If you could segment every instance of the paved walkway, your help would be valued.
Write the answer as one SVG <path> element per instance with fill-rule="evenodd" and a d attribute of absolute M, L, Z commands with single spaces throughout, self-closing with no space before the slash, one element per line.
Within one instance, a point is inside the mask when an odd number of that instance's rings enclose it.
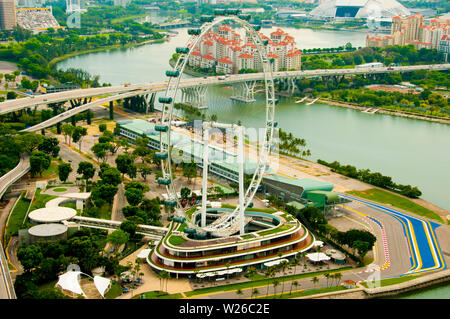
<path fill-rule="evenodd" d="M 140 272 L 143 272 L 144 274 L 143 278 L 144 284 L 130 292 L 121 295 L 117 299 L 129 299 L 136 295 L 146 292 L 155 291 L 161 291 L 161 286 L 160 281 L 155 273 L 146 262 L 142 262 Z M 185 292 L 192 290 L 188 279 L 182 278 L 184 279 L 169 279 L 167 285 L 167 289 L 169 294 Z M 148 248 L 147 245 L 145 245 L 130 255 L 121 260 L 119 264 L 126 266 L 128 262 L 132 262 L 134 268 L 135 261 L 137 256 L 141 250 Z"/>

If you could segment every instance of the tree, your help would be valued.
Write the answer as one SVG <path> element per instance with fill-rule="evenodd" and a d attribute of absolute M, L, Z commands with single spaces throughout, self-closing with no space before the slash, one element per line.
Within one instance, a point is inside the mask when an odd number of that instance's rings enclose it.
<path fill-rule="evenodd" d="M 135 165 L 137 166 L 137 170 L 140 174 L 142 178 L 146 181 L 146 177 L 152 173 L 152 168 L 147 165 L 143 163 Z"/>
<path fill-rule="evenodd" d="M 130 238 L 132 238 L 135 236 L 137 228 L 137 223 L 133 221 L 129 220 L 126 220 L 122 222 L 120 226 L 120 229 L 130 234 Z"/>
<path fill-rule="evenodd" d="M 272 283 L 273 285 L 274 293 L 274 297 L 276 294 L 276 288 L 280 283 L 281 282 L 277 279 L 273 279 Z"/>
<path fill-rule="evenodd" d="M 193 162 L 189 163 L 183 163 L 182 166 L 183 172 L 183 176 L 188 178 L 188 183 L 190 183 L 190 179 L 193 178 L 197 177 L 197 163 Z"/>
<path fill-rule="evenodd" d="M 365 241 L 357 240 L 353 242 L 352 247 L 357 250 L 358 253 L 361 259 L 362 260 L 369 250 L 369 243 Z"/>
<path fill-rule="evenodd" d="M 107 125 L 105 124 L 99 124 L 99 131 L 102 132 L 106 131 L 107 127 Z"/>
<path fill-rule="evenodd" d="M 58 176 L 61 181 L 64 182 L 66 181 L 69 175 L 73 170 L 70 163 L 62 163 L 58 165 Z"/>
<path fill-rule="evenodd" d="M 181 197 L 182 199 L 186 199 L 190 196 L 191 192 L 191 190 L 189 188 L 185 187 L 183 187 L 180 192 Z"/>
<path fill-rule="evenodd" d="M 82 180 L 83 178 L 86 182 L 86 185 L 88 180 L 94 177 L 96 170 L 92 163 L 85 161 L 81 162 L 80 162 L 78 166 L 77 173 L 78 174 L 82 175 Z"/>
<path fill-rule="evenodd" d="M 65 142 L 67 143 L 67 137 L 71 137 L 74 131 L 75 127 L 73 125 L 69 124 L 63 124 L 61 127 L 62 134 L 63 134 L 65 138 Z M 70 143 L 71 139 L 69 139 L 69 145 L 70 147 Z"/>
<path fill-rule="evenodd" d="M 26 132 L 28 133 L 21 134 L 16 136 L 14 141 L 17 146 L 19 146 L 19 152 L 26 152 L 31 153 L 35 150 L 39 148 L 38 147 L 42 142 L 44 140 L 44 136 L 31 132 Z"/>
<path fill-rule="evenodd" d="M 116 246 L 119 246 L 126 243 L 129 240 L 130 234 L 120 229 L 117 229 L 107 236 L 107 240 Z"/>
<path fill-rule="evenodd" d="M 125 185 L 125 190 L 127 190 L 131 188 L 139 189 L 140 190 L 144 193 L 148 191 L 149 191 L 149 186 L 142 183 L 138 181 L 131 181 Z"/>
<path fill-rule="evenodd" d="M 91 196 L 96 206 L 99 207 L 101 206 L 105 203 L 103 202 L 112 203 L 114 198 L 118 190 L 118 186 L 102 183 L 98 183 L 91 193 Z"/>
<path fill-rule="evenodd" d="M 130 165 L 131 166 L 134 166 L 134 162 L 132 158 L 129 155 L 123 154 L 120 155 L 119 154 L 115 160 L 115 161 L 117 168 L 122 174 L 122 175 L 126 174 L 129 170 Z"/>
<path fill-rule="evenodd" d="M 13 91 L 8 91 L 7 94 L 7 100 L 9 100 L 16 99 L 17 97 L 17 93 Z"/>
<path fill-rule="evenodd" d="M 73 130 L 72 135 L 72 139 L 74 142 L 79 144 L 79 150 L 81 153 L 81 145 L 83 138 L 83 137 L 87 135 L 87 129 L 83 127 L 78 126 Z"/>
<path fill-rule="evenodd" d="M 60 150 L 59 143 L 58 139 L 54 137 L 49 137 L 51 138 L 44 138 L 42 142 L 39 144 L 38 149 L 52 156 L 53 157 L 57 157 L 59 153 Z"/>
<path fill-rule="evenodd" d="M 300 285 L 298 281 L 294 281 L 292 282 L 291 283 L 291 289 L 290 294 L 292 294 L 292 285 L 297 289 Z"/>
<path fill-rule="evenodd" d="M 236 293 L 239 297 L 240 298 L 243 294 L 242 288 L 241 290 L 240 288 L 236 290 Z"/>
<path fill-rule="evenodd" d="M 318 284 L 319 279 L 315 276 L 310 280 L 313 282 L 314 286 L 315 289 L 317 282 Z"/>
<path fill-rule="evenodd" d="M 107 153 L 107 151 L 109 151 L 111 147 L 111 144 L 109 143 L 95 143 L 91 148 L 91 150 L 97 158 L 98 160 L 103 159 L 101 160 L 105 161 Z"/>
<path fill-rule="evenodd" d="M 102 183 L 111 185 L 116 186 L 118 186 L 122 181 L 121 175 L 118 169 L 114 167 L 110 167 L 109 164 L 107 168 L 101 169 L 99 173 L 99 177 L 102 179 Z"/>
<path fill-rule="evenodd" d="M 19 247 L 17 254 L 17 256 L 19 260 L 25 271 L 29 271 L 34 268 L 38 267 L 38 266 L 44 258 L 44 257 L 41 250 L 39 246 L 33 245 L 29 245 L 31 246 L 23 247 Z"/>
<path fill-rule="evenodd" d="M 130 205 L 136 206 L 142 201 L 143 197 L 143 193 L 141 189 L 131 188 L 130 188 L 126 190 L 124 195 L 127 199 L 128 203 L 130 203 Z"/>
<path fill-rule="evenodd" d="M 42 175 L 42 172 L 50 167 L 51 161 L 51 157 L 43 152 L 38 151 L 34 151 L 30 157 L 29 159 L 30 163 L 30 171 L 32 176 L 34 176 L 38 174 Z"/>

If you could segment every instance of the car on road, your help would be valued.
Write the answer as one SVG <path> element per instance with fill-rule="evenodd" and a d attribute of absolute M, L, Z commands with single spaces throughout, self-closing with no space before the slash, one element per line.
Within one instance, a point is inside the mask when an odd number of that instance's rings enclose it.
<path fill-rule="evenodd" d="M 225 80 L 226 79 L 225 76 L 220 76 L 219 75 L 218 80 Z"/>

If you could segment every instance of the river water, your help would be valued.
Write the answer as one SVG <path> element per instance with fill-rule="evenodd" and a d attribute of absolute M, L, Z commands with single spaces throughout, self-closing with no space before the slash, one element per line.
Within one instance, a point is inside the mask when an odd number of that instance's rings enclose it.
<path fill-rule="evenodd" d="M 309 106 L 294 103 L 292 99 L 281 99 L 276 112 L 276 120 L 285 131 L 292 132 L 295 136 L 305 138 L 312 153 L 311 160 L 320 159 L 354 165 L 359 168 L 367 168 L 393 177 L 394 182 L 418 186 L 422 191 L 425 199 L 450 211 L 450 125 L 380 114 L 368 114 L 355 110 L 323 104 L 314 104 Z M 168 60 L 178 46 L 183 46 L 187 39 L 186 29 L 178 29 L 179 34 L 171 38 L 169 42 L 124 49 L 119 49 L 76 56 L 60 62 L 57 67 L 63 69 L 71 67 L 81 68 L 92 74 L 99 74 L 102 81 L 115 85 L 128 82 L 135 83 L 166 80 L 165 71 L 169 69 Z M 221 87 L 209 88 L 207 99 L 209 107 L 205 112 L 209 114 L 217 114 L 219 121 L 236 123 L 240 119 L 245 126 L 256 127 L 263 125 L 265 116 L 264 103 L 258 98 L 258 102 L 251 104 L 240 104 L 231 101 L 232 89 Z M 294 36 L 300 49 L 322 47 L 335 47 L 351 42 L 355 47 L 364 46 L 366 32 L 336 31 L 284 28 L 289 33 Z M 268 35 L 274 28 L 261 30 Z"/>

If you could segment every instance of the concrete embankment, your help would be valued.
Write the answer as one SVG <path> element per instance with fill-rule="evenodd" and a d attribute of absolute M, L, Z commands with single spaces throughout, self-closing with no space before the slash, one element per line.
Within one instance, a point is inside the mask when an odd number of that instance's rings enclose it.
<path fill-rule="evenodd" d="M 450 119 L 441 118 L 432 116 L 409 113 L 402 111 L 398 111 L 383 109 L 382 108 L 377 111 L 377 113 L 381 113 L 396 116 L 404 117 L 408 118 L 425 120 L 447 124 L 450 124 Z M 366 110 L 368 108 L 355 103 L 346 102 L 346 103 L 328 99 L 324 98 L 320 98 L 320 103 L 355 109 L 362 111 Z"/>
<path fill-rule="evenodd" d="M 441 284 L 446 282 L 450 282 L 450 269 L 431 274 L 425 276 L 401 283 L 377 288 L 365 288 L 360 286 L 359 288 L 321 294 L 304 297 L 298 299 L 367 299 L 394 296 L 401 294 L 406 293 L 436 285 Z"/>

